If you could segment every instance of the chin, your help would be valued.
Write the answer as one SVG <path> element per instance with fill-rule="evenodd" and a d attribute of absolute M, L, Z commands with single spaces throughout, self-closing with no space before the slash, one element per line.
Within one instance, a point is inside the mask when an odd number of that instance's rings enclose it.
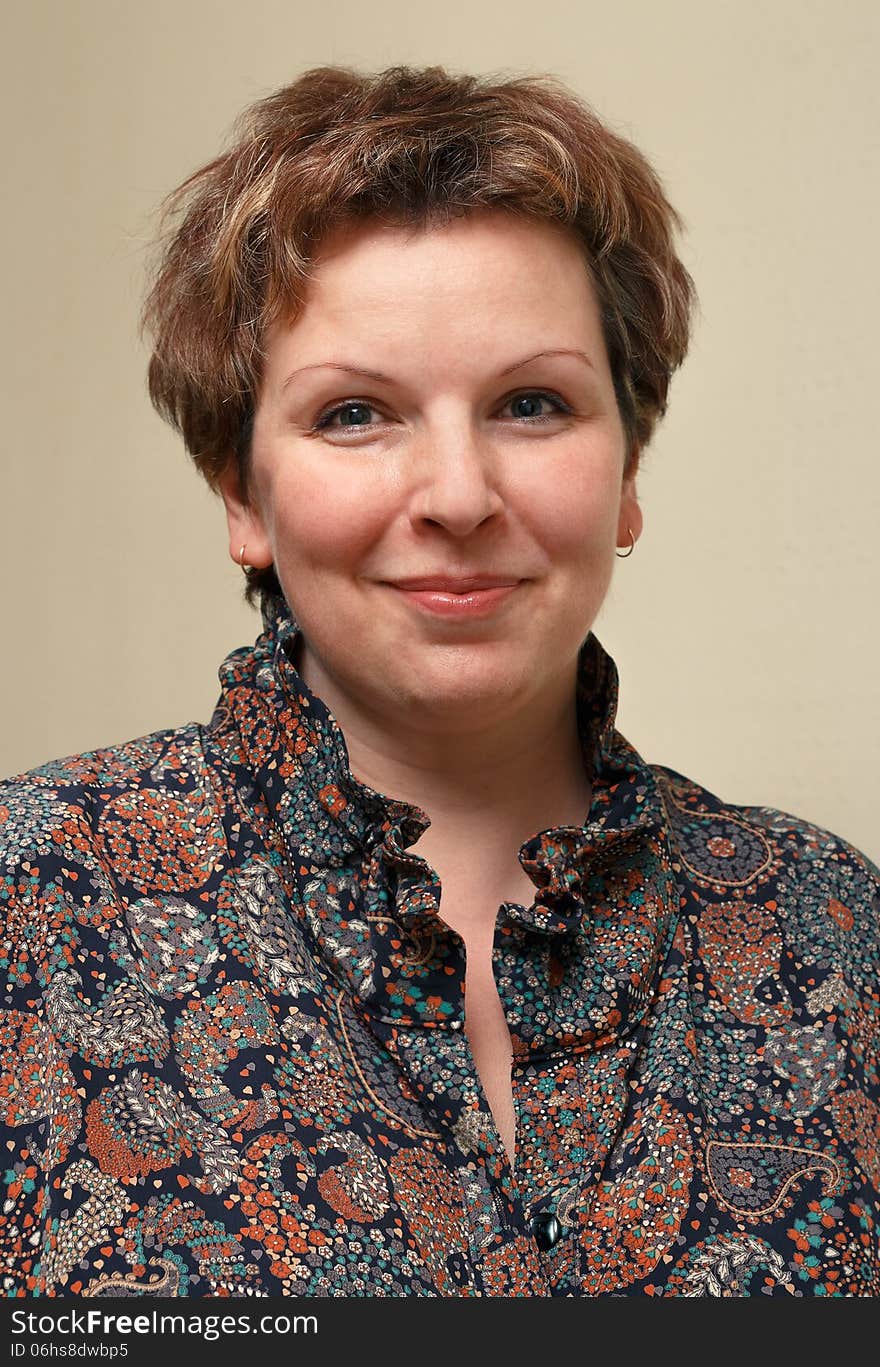
<path fill-rule="evenodd" d="M 396 694 L 400 705 L 410 712 L 421 712 L 436 717 L 445 716 L 454 717 L 461 723 L 462 711 L 521 701 L 535 689 L 539 670 L 535 668 L 528 669 L 523 659 L 501 659 L 496 651 L 494 660 L 474 658 L 474 650 L 459 646 L 445 653 L 442 661 L 421 662 L 421 666 L 395 680 L 386 675 L 386 685 Z"/>

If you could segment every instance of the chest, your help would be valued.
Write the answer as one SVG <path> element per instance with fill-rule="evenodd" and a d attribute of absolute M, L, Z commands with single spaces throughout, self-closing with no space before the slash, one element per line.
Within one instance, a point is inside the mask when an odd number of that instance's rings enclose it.
<path fill-rule="evenodd" d="M 466 961 L 464 982 L 465 1032 L 481 1086 L 512 1167 L 516 1145 L 516 1118 L 511 1076 L 512 1048 L 510 1032 L 493 970 L 493 948 L 498 910 L 503 900 L 531 904 L 535 888 L 520 869 L 519 877 L 508 880 L 502 891 L 475 900 L 472 887 L 464 887 L 449 879 L 443 884 L 442 917 L 464 938 Z"/>
<path fill-rule="evenodd" d="M 484 953 L 480 955 L 469 954 L 465 982 L 465 1031 L 480 1081 L 512 1166 L 514 1162 L 516 1122 L 511 1080 L 512 1047 L 509 1030 L 492 971 L 490 956 Z"/>

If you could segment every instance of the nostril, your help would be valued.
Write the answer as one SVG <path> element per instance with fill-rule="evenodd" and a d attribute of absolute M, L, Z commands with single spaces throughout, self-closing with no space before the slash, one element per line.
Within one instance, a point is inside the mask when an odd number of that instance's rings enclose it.
<path fill-rule="evenodd" d="M 432 524 L 439 525 L 459 536 L 466 534 L 502 512 L 505 504 L 501 493 L 487 477 L 484 471 L 466 470 L 460 465 L 443 476 L 436 475 L 425 483 L 413 498 L 412 508 L 414 516 Z"/>

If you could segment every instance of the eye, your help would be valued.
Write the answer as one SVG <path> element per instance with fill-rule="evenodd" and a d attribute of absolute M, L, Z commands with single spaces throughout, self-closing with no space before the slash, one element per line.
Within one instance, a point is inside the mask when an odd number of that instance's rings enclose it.
<path fill-rule="evenodd" d="M 505 401 L 503 407 L 515 406 L 514 417 L 518 422 L 530 425 L 550 420 L 557 413 L 571 413 L 572 409 L 557 395 L 544 391 L 526 390 L 517 392 Z M 314 430 L 366 428 L 373 425 L 369 420 L 368 414 L 379 412 L 371 402 L 364 400 L 350 400 L 333 407 L 321 415 L 314 424 Z M 544 413 L 535 411 L 543 403 L 551 404 L 556 412 Z M 341 418 L 338 426 L 334 421 L 335 417 Z M 527 411 L 521 411 L 523 404 Z"/>
<path fill-rule="evenodd" d="M 359 400 L 352 400 L 333 407 L 319 417 L 315 424 L 315 430 L 321 430 L 331 427 L 333 418 L 339 415 L 355 415 L 353 421 L 350 416 L 340 425 L 344 427 L 362 427 L 370 425 L 362 415 L 377 411 L 373 405 L 367 401 Z"/>
<path fill-rule="evenodd" d="M 532 390 L 520 391 L 505 401 L 504 407 L 510 406 L 514 407 L 514 417 L 519 421 L 531 425 L 549 420 L 560 412 L 571 413 L 572 409 L 556 395 L 543 391 Z M 534 411 L 540 402 L 546 402 L 553 405 L 556 413 L 541 413 Z M 527 411 L 522 411 L 523 405 Z"/>

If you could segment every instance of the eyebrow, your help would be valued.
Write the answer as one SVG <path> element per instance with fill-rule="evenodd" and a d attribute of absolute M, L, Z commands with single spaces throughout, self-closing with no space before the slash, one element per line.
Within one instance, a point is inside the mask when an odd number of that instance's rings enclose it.
<path fill-rule="evenodd" d="M 295 377 L 307 371 L 318 369 L 331 369 L 385 383 L 393 383 L 392 378 L 381 372 L 333 361 L 317 362 L 299 368 L 288 375 L 282 386 L 283 391 Z M 543 350 L 516 361 L 498 372 L 499 377 L 512 373 L 534 360 L 544 357 L 559 356 L 572 356 L 580 359 L 593 369 L 593 361 L 587 353 L 579 349 L 565 348 L 553 348 Z"/>

